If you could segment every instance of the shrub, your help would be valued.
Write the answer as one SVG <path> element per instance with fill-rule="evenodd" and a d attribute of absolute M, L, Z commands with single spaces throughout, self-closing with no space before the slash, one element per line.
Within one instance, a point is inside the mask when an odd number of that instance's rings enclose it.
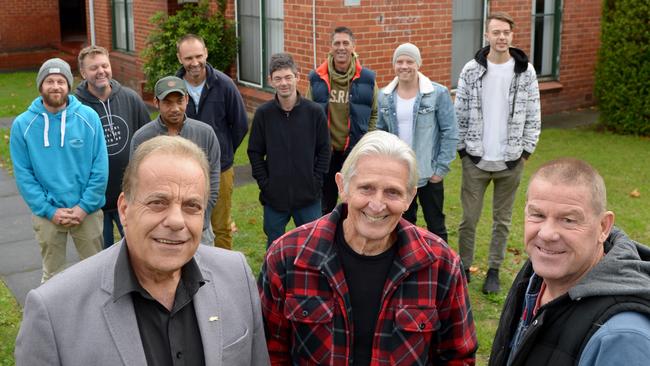
<path fill-rule="evenodd" d="M 237 40 L 234 26 L 231 21 L 224 17 L 226 0 L 217 0 L 217 11 L 210 11 L 210 0 L 202 0 L 197 4 L 187 4 L 174 15 L 168 15 L 158 11 L 150 20 L 157 28 L 148 37 L 147 46 L 142 53 L 144 61 L 143 69 L 147 80 L 145 88 L 152 91 L 156 81 L 165 76 L 174 75 L 180 66 L 176 53 L 176 41 L 189 32 L 200 36 L 204 39 L 208 52 L 208 61 L 211 65 L 220 70 L 225 70 L 232 64 L 237 52 Z"/>
<path fill-rule="evenodd" d="M 601 44 L 596 72 L 596 87 L 595 91 L 601 112 L 601 122 L 607 129 L 623 134 L 650 135 L 650 22 L 650 3 L 646 0 L 603 0 L 603 14 L 601 22 Z"/>

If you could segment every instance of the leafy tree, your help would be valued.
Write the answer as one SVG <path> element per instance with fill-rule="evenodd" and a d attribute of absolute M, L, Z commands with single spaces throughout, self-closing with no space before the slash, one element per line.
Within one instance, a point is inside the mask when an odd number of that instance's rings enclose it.
<path fill-rule="evenodd" d="M 235 29 L 231 21 L 225 18 L 226 0 L 217 0 L 217 11 L 210 11 L 210 0 L 202 0 L 197 4 L 186 4 L 175 15 L 168 15 L 160 11 L 150 18 L 151 23 L 157 26 L 156 30 L 152 31 L 147 40 L 147 46 L 142 53 L 144 61 L 143 69 L 147 79 L 146 90 L 152 90 L 157 80 L 165 76 L 174 75 L 180 66 L 176 54 L 176 41 L 186 34 L 191 33 L 201 36 L 204 40 L 208 51 L 208 61 L 211 65 L 220 70 L 226 70 L 232 63 L 237 53 L 237 41 Z"/>
<path fill-rule="evenodd" d="M 596 92 L 601 112 L 601 122 L 606 128 L 618 133 L 650 136 L 650 21 L 650 2 L 646 0 L 603 0 L 603 14 L 601 22 L 601 44 L 596 72 Z"/>

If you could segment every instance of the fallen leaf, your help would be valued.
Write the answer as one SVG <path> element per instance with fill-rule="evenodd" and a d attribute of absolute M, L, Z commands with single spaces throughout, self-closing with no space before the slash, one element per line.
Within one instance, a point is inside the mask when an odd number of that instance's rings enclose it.
<path fill-rule="evenodd" d="M 474 274 L 478 272 L 479 272 L 479 267 L 475 266 L 470 266 L 469 270 L 470 272 L 470 273 Z"/>
<path fill-rule="evenodd" d="M 521 254 L 521 250 L 517 248 L 514 248 L 508 247 L 507 250 L 509 252 L 516 256 L 522 255 Z"/>
<path fill-rule="evenodd" d="M 638 198 L 642 195 L 641 194 L 638 189 L 635 188 L 634 190 L 629 193 L 629 196 L 633 198 Z"/>

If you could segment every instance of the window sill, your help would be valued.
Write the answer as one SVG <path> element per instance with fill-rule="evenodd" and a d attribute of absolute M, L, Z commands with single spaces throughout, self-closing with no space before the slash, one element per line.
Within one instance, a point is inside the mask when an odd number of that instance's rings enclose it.
<path fill-rule="evenodd" d="M 539 82 L 539 88 L 540 94 L 551 92 L 558 92 L 562 90 L 564 85 L 557 81 L 541 81 L 543 82 Z"/>

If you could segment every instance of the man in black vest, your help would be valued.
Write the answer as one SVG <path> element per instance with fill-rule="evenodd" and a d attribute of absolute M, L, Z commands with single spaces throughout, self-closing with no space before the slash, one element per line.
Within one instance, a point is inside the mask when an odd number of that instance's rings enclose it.
<path fill-rule="evenodd" d="M 355 52 L 355 39 L 351 30 L 346 27 L 337 27 L 332 34 L 330 51 L 327 60 L 309 74 L 309 87 L 305 97 L 321 105 L 328 119 L 332 149 L 329 171 L 325 176 L 323 184 L 322 209 L 323 214 L 329 214 L 336 205 L 338 197 L 338 190 L 335 181 L 335 174 L 339 172 L 348 153 L 365 133 L 375 129 L 377 118 L 377 96 L 378 90 L 375 79 L 375 73 L 367 68 L 361 66 L 358 56 Z"/>
<path fill-rule="evenodd" d="M 650 356 L 650 249 L 628 238 L 622 231 L 613 227 L 614 213 L 606 210 L 606 191 L 603 179 L 594 168 L 584 161 L 570 158 L 565 158 L 544 163 L 530 179 L 525 210 L 525 248 L 530 258 L 516 278 L 506 300 L 490 357 L 489 365 L 646 365 Z"/>

